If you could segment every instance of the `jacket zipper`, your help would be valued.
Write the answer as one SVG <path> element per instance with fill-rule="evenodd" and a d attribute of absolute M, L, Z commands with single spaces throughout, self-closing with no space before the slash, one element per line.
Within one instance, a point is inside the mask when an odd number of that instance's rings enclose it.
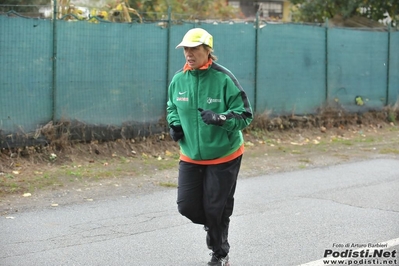
<path fill-rule="evenodd" d="M 197 124 L 197 142 L 199 155 L 202 160 L 202 155 L 200 141 L 200 122 L 198 118 L 198 113 L 197 116 L 197 120 L 196 118 Z M 198 111 L 199 105 L 199 100 L 200 96 L 199 87 L 199 71 L 197 70 L 195 70 L 196 80 L 196 89 L 197 93 L 196 106 L 197 111 L 200 112 Z M 203 108 L 202 106 L 201 108 Z"/>

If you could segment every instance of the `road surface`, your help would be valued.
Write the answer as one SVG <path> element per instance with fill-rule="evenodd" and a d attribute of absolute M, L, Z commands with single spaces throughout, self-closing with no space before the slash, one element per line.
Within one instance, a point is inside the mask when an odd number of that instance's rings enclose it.
<path fill-rule="evenodd" d="M 251 266 L 328 265 L 326 259 L 342 259 L 343 265 L 354 265 L 362 258 L 365 265 L 377 265 L 385 260 L 384 265 L 399 265 L 397 250 L 399 250 L 399 161 L 394 159 L 377 159 L 322 168 L 239 179 L 235 200 L 235 210 L 231 220 L 230 240 L 231 248 L 230 257 L 232 266 Z M 133 195 L 66 206 L 31 210 L 0 217 L 0 265 L 7 266 L 103 265 L 140 265 L 145 266 L 166 265 L 205 265 L 210 258 L 205 242 L 205 233 L 201 226 L 193 224 L 178 213 L 176 206 L 176 188 L 141 195 Z"/>

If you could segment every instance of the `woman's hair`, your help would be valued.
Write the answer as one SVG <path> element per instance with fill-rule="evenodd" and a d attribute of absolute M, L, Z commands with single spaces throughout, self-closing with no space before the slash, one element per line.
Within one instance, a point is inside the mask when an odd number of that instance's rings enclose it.
<path fill-rule="evenodd" d="M 217 61 L 217 59 L 218 59 L 216 55 L 213 54 L 214 51 L 213 50 L 210 46 L 203 44 L 204 48 L 211 53 L 209 53 L 209 59 L 210 57 L 213 61 Z"/>

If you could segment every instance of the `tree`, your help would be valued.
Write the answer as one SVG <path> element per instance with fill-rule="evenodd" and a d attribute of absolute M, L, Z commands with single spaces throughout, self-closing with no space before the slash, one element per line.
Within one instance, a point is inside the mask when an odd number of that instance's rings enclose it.
<path fill-rule="evenodd" d="M 137 19 L 137 17 L 142 17 L 146 20 L 158 20 L 167 18 L 168 10 L 170 7 L 172 11 L 172 19 L 190 20 L 219 19 L 225 20 L 234 19 L 240 16 L 239 10 L 231 6 L 229 6 L 227 0 L 104 0 L 100 1 L 96 0 L 67 0 L 69 3 L 91 8 L 94 4 L 102 10 L 108 10 L 107 7 L 115 7 L 122 3 L 138 12 L 139 16 L 131 14 L 132 19 Z M 50 6 L 51 0 L 3 0 L 0 6 L 0 11 L 7 12 L 13 10 L 19 13 L 33 12 L 37 11 L 41 4 Z M 97 6 L 101 3 L 101 7 Z"/>
<path fill-rule="evenodd" d="M 338 15 L 345 19 L 357 16 L 366 17 L 371 20 L 378 21 L 385 19 L 389 14 L 392 26 L 396 26 L 399 19 L 399 0 L 389 0 L 385 1 L 381 0 L 311 0 L 313 1 L 305 0 L 291 0 L 291 2 L 294 6 L 293 13 L 293 20 L 299 22 L 306 22 L 321 23 Z"/>
<path fill-rule="evenodd" d="M 129 0 L 130 6 L 136 9 L 139 13 L 147 13 L 148 16 L 151 12 L 159 14 L 167 14 L 168 8 L 171 8 L 173 15 L 178 19 L 225 19 L 230 19 L 237 18 L 239 11 L 231 6 L 229 6 L 226 0 Z M 143 14 L 145 18 L 147 16 Z"/>
<path fill-rule="evenodd" d="M 38 12 L 39 6 L 44 5 L 49 5 L 49 0 L 3 0 L 0 6 L 0 12 L 5 12 L 5 13 L 12 10 L 13 11 L 20 13 Z"/>
<path fill-rule="evenodd" d="M 388 14 L 389 16 L 392 20 L 391 25 L 393 26 L 397 26 L 399 21 L 399 0 L 382 1 L 380 0 L 370 0 L 366 1 L 367 5 L 365 6 L 367 18 L 368 16 L 369 18 L 377 21 L 386 18 Z"/>

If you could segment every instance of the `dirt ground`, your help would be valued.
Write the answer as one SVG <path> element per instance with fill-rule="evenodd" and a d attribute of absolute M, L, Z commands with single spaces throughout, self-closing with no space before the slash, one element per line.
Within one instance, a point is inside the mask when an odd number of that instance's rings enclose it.
<path fill-rule="evenodd" d="M 39 152 L 37 147 L 29 147 L 19 150 L 11 150 L 3 149 L 0 154 L 0 215 L 10 218 L 16 213 L 36 208 L 57 208 L 70 204 L 78 204 L 90 201 L 96 201 L 118 197 L 130 197 L 143 193 L 151 193 L 158 190 L 176 189 L 179 151 L 177 143 L 173 142 L 166 133 L 147 138 L 118 140 L 113 142 L 70 143 L 59 150 L 49 147 Z M 396 121 L 390 123 L 386 118 L 386 113 L 370 113 L 363 116 L 335 114 L 333 119 L 329 116 L 301 117 L 282 117 L 271 119 L 256 119 L 250 129 L 245 131 L 245 150 L 239 179 L 285 171 L 302 170 L 376 158 L 397 158 L 399 167 L 399 128 Z"/>

